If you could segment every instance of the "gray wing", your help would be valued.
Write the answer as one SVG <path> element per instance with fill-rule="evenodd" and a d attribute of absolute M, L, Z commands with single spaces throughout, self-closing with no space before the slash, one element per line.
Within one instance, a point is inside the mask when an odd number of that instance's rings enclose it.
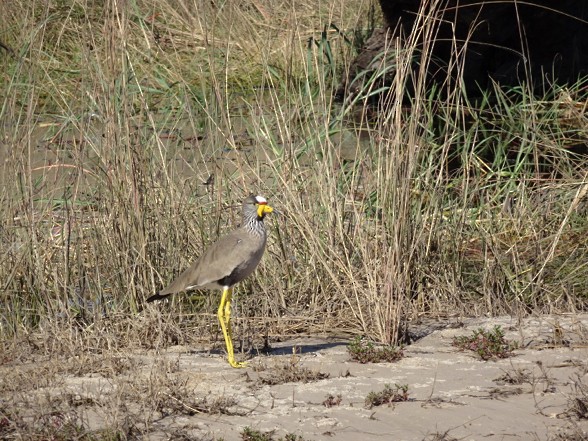
<path fill-rule="evenodd" d="M 266 238 L 253 235 L 242 229 L 237 229 L 211 245 L 194 263 L 174 280 L 170 285 L 160 292 L 158 296 L 162 296 L 190 289 L 201 288 L 215 288 L 225 285 L 232 285 L 242 280 L 251 274 L 258 264 L 264 251 Z"/>

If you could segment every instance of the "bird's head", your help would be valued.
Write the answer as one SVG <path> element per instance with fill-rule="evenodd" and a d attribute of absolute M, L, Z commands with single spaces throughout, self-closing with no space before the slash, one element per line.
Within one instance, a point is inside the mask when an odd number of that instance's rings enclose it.
<path fill-rule="evenodd" d="M 252 195 L 245 199 L 243 206 L 243 211 L 244 217 L 249 218 L 255 214 L 258 220 L 262 220 L 266 214 L 273 212 L 273 208 L 268 205 L 267 201 L 264 197 Z"/>
<path fill-rule="evenodd" d="M 267 204 L 267 200 L 264 197 L 260 196 L 254 196 L 255 203 L 257 215 L 259 219 L 264 219 L 265 215 L 272 212 L 273 208 Z"/>

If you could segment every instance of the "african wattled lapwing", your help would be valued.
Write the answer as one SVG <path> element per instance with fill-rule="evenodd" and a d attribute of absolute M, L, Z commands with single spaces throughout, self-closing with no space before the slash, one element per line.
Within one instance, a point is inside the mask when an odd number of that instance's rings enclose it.
<path fill-rule="evenodd" d="M 158 293 L 148 298 L 147 302 L 158 300 L 179 292 L 195 289 L 222 289 L 222 295 L 217 314 L 225 340 L 229 363 L 233 367 L 243 367 L 247 364 L 235 362 L 232 338 L 230 319 L 232 295 L 232 287 L 253 273 L 259 263 L 264 252 L 267 238 L 266 228 L 263 221 L 265 216 L 274 210 L 267 204 L 266 199 L 260 196 L 250 196 L 244 200 L 242 225 L 213 244 L 187 269 L 182 273 L 168 286 Z"/>

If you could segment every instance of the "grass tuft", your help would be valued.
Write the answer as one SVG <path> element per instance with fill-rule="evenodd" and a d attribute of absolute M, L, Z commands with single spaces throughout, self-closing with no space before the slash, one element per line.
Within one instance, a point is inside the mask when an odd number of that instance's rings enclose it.
<path fill-rule="evenodd" d="M 337 396 L 330 394 L 328 394 L 322 404 L 326 407 L 329 408 L 340 405 L 342 401 L 342 395 L 340 394 L 335 395 Z"/>
<path fill-rule="evenodd" d="M 381 392 L 370 392 L 365 399 L 365 407 L 369 409 L 386 404 L 390 406 L 392 403 L 409 401 L 408 385 L 396 385 L 393 387 L 387 383 Z"/>
<path fill-rule="evenodd" d="M 578 420 L 588 420 L 588 385 L 580 374 L 576 373 L 575 377 L 571 379 L 574 391 L 574 396 L 570 396 L 568 399 L 568 408 L 565 414 Z"/>
<path fill-rule="evenodd" d="M 300 382 L 305 383 L 327 379 L 331 375 L 302 366 L 300 357 L 294 355 L 285 362 L 279 362 L 273 363 L 270 367 L 259 365 L 255 370 L 259 373 L 259 377 L 256 383 L 263 385 L 275 385 L 279 384 Z"/>
<path fill-rule="evenodd" d="M 241 433 L 241 439 L 244 441 L 304 441 L 303 437 L 299 435 L 291 434 L 291 433 L 279 438 L 274 438 L 274 431 L 263 432 L 253 429 L 249 427 L 245 427 Z"/>
<path fill-rule="evenodd" d="M 400 360 L 404 355 L 402 347 L 388 346 L 377 346 L 366 338 L 365 337 L 357 336 L 349 344 L 347 348 L 352 360 L 363 363 L 394 362 Z"/>

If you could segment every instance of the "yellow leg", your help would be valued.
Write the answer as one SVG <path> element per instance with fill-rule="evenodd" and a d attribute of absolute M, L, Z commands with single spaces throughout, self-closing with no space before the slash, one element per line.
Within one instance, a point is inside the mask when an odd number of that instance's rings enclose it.
<path fill-rule="evenodd" d="M 228 362 L 232 367 L 237 368 L 245 367 L 248 363 L 240 363 L 235 361 L 230 320 L 232 293 L 231 289 L 227 287 L 224 287 L 217 315 L 222 329 L 228 355 Z"/>

